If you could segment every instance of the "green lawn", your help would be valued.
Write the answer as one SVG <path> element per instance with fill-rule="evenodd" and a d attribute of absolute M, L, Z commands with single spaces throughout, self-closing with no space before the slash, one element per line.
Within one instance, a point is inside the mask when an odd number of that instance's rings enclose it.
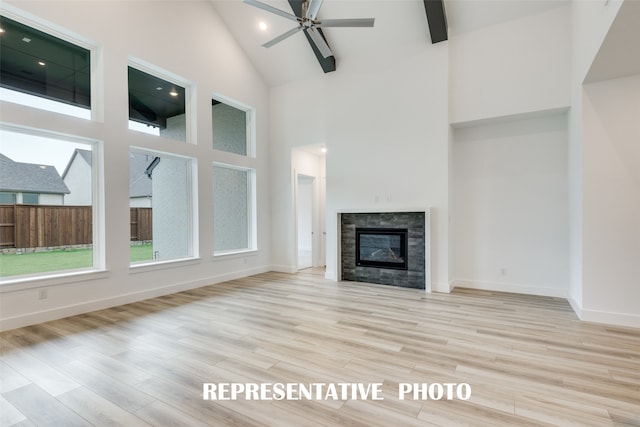
<path fill-rule="evenodd" d="M 45 252 L 22 254 L 4 254 L 0 255 L 0 277 L 66 270 L 84 268 L 92 266 L 92 249 L 74 249 L 72 250 L 60 250 Z M 152 244 L 144 245 L 131 245 L 130 258 L 131 262 L 147 261 L 152 259 Z"/>

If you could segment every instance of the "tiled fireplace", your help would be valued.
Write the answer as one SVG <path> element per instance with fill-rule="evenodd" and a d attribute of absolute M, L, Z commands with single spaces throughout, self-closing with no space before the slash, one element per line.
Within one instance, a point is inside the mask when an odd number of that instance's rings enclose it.
<path fill-rule="evenodd" d="M 429 248 L 429 216 L 427 211 L 416 211 L 414 212 L 388 212 L 352 213 L 346 212 L 340 213 L 339 223 L 340 225 L 341 279 L 347 281 L 365 282 L 419 289 L 430 289 Z"/>

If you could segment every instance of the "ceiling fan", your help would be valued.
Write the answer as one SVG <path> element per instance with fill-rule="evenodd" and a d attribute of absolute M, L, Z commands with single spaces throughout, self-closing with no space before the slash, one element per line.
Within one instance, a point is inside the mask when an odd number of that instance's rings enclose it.
<path fill-rule="evenodd" d="M 256 0 L 243 0 L 243 2 L 288 19 L 297 22 L 298 26 L 263 44 L 262 46 L 268 48 L 301 31 L 305 31 L 310 37 L 324 58 L 334 55 L 321 34 L 317 29 L 331 27 L 373 27 L 375 18 L 337 19 L 316 19 L 319 10 L 324 0 L 307 0 L 303 3 L 301 16 L 297 16 Z"/>

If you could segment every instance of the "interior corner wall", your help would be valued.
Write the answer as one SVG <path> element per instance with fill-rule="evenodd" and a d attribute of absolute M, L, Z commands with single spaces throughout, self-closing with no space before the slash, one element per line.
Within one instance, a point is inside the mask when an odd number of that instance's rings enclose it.
<path fill-rule="evenodd" d="M 541 13 L 459 34 L 453 33 L 450 39 L 450 123 L 459 123 L 532 112 L 566 108 L 570 103 L 571 39 L 570 4 Z"/>
<path fill-rule="evenodd" d="M 574 0 L 571 4 L 571 108 L 569 115 L 569 212 L 570 234 L 570 279 L 568 299 L 576 313 L 582 318 L 583 296 L 583 190 L 583 82 L 615 18 L 619 12 L 624 0 L 611 0 L 607 2 L 584 1 Z"/>
<path fill-rule="evenodd" d="M 568 138 L 566 113 L 541 117 L 536 117 L 454 129 L 453 142 L 453 171 L 452 219 L 454 254 L 454 286 L 561 297 L 566 297 L 568 288 L 568 238 L 567 160 Z"/>
<path fill-rule="evenodd" d="M 65 0 L 33 1 L 5 0 L 0 6 L 7 13 L 16 14 L 43 26 L 70 33 L 100 48 L 92 64 L 98 120 L 85 120 L 1 101 L 2 122 L 100 141 L 101 182 L 104 219 L 104 247 L 95 248 L 105 255 L 106 271 L 72 276 L 42 278 L 3 285 L 0 297 L 0 322 L 3 330 L 144 299 L 259 273 L 270 270 L 270 249 L 269 88 L 230 33 L 209 1 L 129 2 L 98 1 L 82 2 Z M 130 268 L 129 155 L 131 146 L 197 159 L 197 199 L 198 235 L 194 236 L 200 257 L 188 261 L 136 268 Z M 212 164 L 221 158 L 212 148 L 211 98 L 215 92 L 256 109 L 256 125 L 257 157 L 242 159 L 247 166 L 257 170 L 257 225 L 259 250 L 241 257 L 213 257 L 213 203 Z M 193 83 L 192 102 L 197 140 L 186 143 L 128 130 L 128 112 L 127 67 L 132 56 Z M 47 288 L 48 298 L 38 300 L 38 288 Z"/>
<path fill-rule="evenodd" d="M 583 220 L 583 302 L 582 320 L 586 320 L 640 327 L 640 198 L 640 97 L 640 75 L 585 85 L 583 97 Z"/>

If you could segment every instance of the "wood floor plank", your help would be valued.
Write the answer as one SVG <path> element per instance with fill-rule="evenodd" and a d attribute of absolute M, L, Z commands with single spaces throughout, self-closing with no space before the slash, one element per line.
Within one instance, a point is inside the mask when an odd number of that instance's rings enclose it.
<path fill-rule="evenodd" d="M 85 387 L 80 387 L 57 397 L 58 400 L 93 425 L 100 426 L 145 427 L 149 427 L 149 424 L 126 410 L 95 393 Z"/>
<path fill-rule="evenodd" d="M 28 418 L 28 420 L 39 426 L 58 426 L 79 427 L 90 426 L 91 424 L 61 403 L 55 398 L 43 390 L 35 384 L 31 384 L 11 391 L 1 395 L 18 410 Z"/>
<path fill-rule="evenodd" d="M 0 337 L 0 408 L 3 412 L 1 426 L 60 425 L 114 425 L 363 426 L 413 425 L 436 426 L 566 426 L 640 426 L 640 329 L 580 322 L 564 299 L 456 288 L 452 294 L 429 294 L 417 290 L 359 283 L 325 281 L 323 274 L 313 270 L 298 274 L 267 273 L 2 333 Z M 204 383 L 382 383 L 384 400 L 359 399 L 279 400 L 202 400 L 202 388 Z M 468 383 L 473 390 L 469 400 L 436 400 L 424 397 L 399 399 L 401 383 Z"/>
<path fill-rule="evenodd" d="M 0 426 L 8 426 L 16 424 L 22 421 L 27 420 L 27 417 L 23 414 L 4 398 L 0 395 Z"/>

